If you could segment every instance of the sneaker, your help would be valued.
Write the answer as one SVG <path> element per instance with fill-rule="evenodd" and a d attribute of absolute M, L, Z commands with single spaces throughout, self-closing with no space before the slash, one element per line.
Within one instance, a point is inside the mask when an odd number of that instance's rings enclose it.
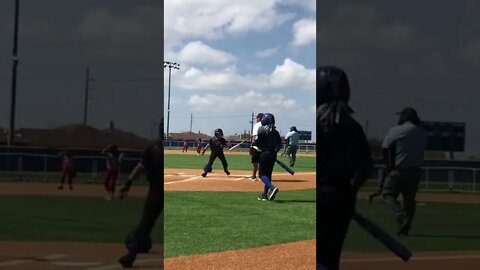
<path fill-rule="evenodd" d="M 253 175 L 249 178 L 253 181 L 257 181 L 257 179 L 255 175 Z"/>
<path fill-rule="evenodd" d="M 223 171 L 228 175 L 226 176 L 230 175 L 230 172 L 228 170 Z"/>
<path fill-rule="evenodd" d="M 135 257 L 133 255 L 127 254 L 123 256 L 117 261 L 122 265 L 123 268 L 132 268 L 133 266 L 133 262 L 135 261 Z"/>
<path fill-rule="evenodd" d="M 409 236 L 409 233 L 411 226 L 407 220 L 405 219 L 400 225 L 398 232 L 397 230 L 397 235 L 400 236 L 402 235 Z"/>
<path fill-rule="evenodd" d="M 268 198 L 270 201 L 274 200 L 277 193 L 278 193 L 279 189 L 275 187 L 270 194 Z"/>
<path fill-rule="evenodd" d="M 63 190 L 63 186 L 59 186 L 58 188 L 59 190 Z"/>
<path fill-rule="evenodd" d="M 73 190 L 73 186 L 70 186 L 69 189 L 72 190 Z"/>
<path fill-rule="evenodd" d="M 205 172 L 200 175 L 205 178 L 207 176 L 207 172 Z"/>
<path fill-rule="evenodd" d="M 259 201 L 267 201 L 269 200 L 265 197 L 261 196 L 256 199 Z"/>

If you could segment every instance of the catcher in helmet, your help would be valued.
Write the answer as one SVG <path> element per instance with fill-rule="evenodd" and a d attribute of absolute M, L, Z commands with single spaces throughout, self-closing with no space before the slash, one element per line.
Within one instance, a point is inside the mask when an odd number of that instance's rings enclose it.
<path fill-rule="evenodd" d="M 214 137 L 212 137 L 207 145 L 202 152 L 202 156 L 208 148 L 211 148 L 211 152 L 208 163 L 203 168 L 204 172 L 201 175 L 204 177 L 206 177 L 208 173 L 212 171 L 212 166 L 214 161 L 218 157 L 222 163 L 224 171 L 228 176 L 230 173 L 228 170 L 228 164 L 224 154 L 223 149 L 227 144 L 226 140 L 222 137 L 224 136 L 222 128 L 217 128 L 214 133 Z"/>
<path fill-rule="evenodd" d="M 259 152 L 260 152 L 259 161 L 259 179 L 265 184 L 263 193 L 257 199 L 261 201 L 274 200 L 276 195 L 280 190 L 272 184 L 272 174 L 278 152 L 282 146 L 282 141 L 279 133 L 276 129 L 274 115 L 270 113 L 265 113 L 262 118 L 261 122 L 262 126 L 258 129 L 258 136 L 257 140 L 253 142 L 253 148 Z"/>
<path fill-rule="evenodd" d="M 334 270 L 338 269 L 344 239 L 355 210 L 356 196 L 358 190 L 366 181 L 373 166 L 366 137 L 360 124 L 352 118 L 353 111 L 348 104 L 350 96 L 350 88 L 346 73 L 341 69 L 331 66 L 317 67 L 316 81 L 317 111 L 317 196 L 316 214 L 317 218 L 317 269 L 323 269 Z"/>

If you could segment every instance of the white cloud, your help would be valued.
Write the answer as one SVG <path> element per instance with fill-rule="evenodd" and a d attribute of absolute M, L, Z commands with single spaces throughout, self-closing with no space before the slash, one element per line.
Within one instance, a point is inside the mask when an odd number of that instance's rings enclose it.
<path fill-rule="evenodd" d="M 294 39 L 291 43 L 295 46 L 302 46 L 315 42 L 316 38 L 316 20 L 314 19 L 303 19 L 298 21 L 293 25 Z"/>
<path fill-rule="evenodd" d="M 274 108 L 277 110 L 290 109 L 294 108 L 297 104 L 295 100 L 288 98 L 281 94 L 274 93 L 274 94 L 267 95 L 253 91 L 249 91 L 233 96 L 217 95 L 213 94 L 199 95 L 192 95 L 188 101 L 188 105 L 191 106 L 192 110 L 198 112 L 245 112 L 270 110 Z"/>
<path fill-rule="evenodd" d="M 315 13 L 316 11 L 316 0 L 280 0 L 279 3 L 286 5 L 296 5 L 301 7 L 308 11 Z"/>
<path fill-rule="evenodd" d="M 221 69 L 215 69 L 191 67 L 184 67 L 179 71 L 172 72 L 172 80 L 174 81 L 175 87 L 187 90 L 204 91 L 239 91 L 244 92 L 248 90 L 264 90 L 275 89 L 310 90 L 313 92 L 315 88 L 315 69 L 308 69 L 302 65 L 297 63 L 287 57 L 282 64 L 277 66 L 270 74 L 266 73 L 252 74 L 240 74 L 237 70 L 235 66 L 227 66 Z M 169 80 L 165 80 L 166 85 Z"/>
<path fill-rule="evenodd" d="M 184 89 L 189 90 L 216 91 L 243 91 L 254 89 L 263 89 L 269 87 L 268 75 L 239 75 L 234 67 L 227 67 L 222 69 L 212 70 L 206 68 L 202 69 L 191 67 L 182 72 L 175 73 L 174 79 L 177 86 Z"/>
<path fill-rule="evenodd" d="M 255 53 L 256 57 L 261 58 L 265 58 L 269 57 L 273 55 L 279 50 L 280 46 L 274 46 L 276 47 L 268 48 L 263 50 L 257 51 Z"/>
<path fill-rule="evenodd" d="M 209 47 L 200 41 L 194 41 L 196 42 L 191 42 L 181 49 L 179 53 L 179 58 L 180 62 L 187 64 L 197 64 L 220 65 L 225 65 L 236 61 L 235 56 L 229 53 Z"/>
<path fill-rule="evenodd" d="M 277 65 L 274 71 L 270 76 L 270 81 L 272 86 L 279 87 L 288 87 L 296 89 L 304 89 L 308 90 L 315 91 L 315 84 L 316 80 L 315 75 L 315 69 L 308 69 L 304 66 L 295 62 L 288 58 L 287 58 L 282 65 Z"/>
<path fill-rule="evenodd" d="M 165 1 L 165 43 L 167 47 L 172 46 L 188 38 L 199 38 L 214 39 L 222 37 L 226 34 L 233 34 L 233 35 L 250 32 L 257 32 L 268 31 L 292 18 L 294 14 L 278 12 L 277 4 L 278 0 L 245 0 L 241 1 L 219 0 L 181 0 L 177 1 Z"/>

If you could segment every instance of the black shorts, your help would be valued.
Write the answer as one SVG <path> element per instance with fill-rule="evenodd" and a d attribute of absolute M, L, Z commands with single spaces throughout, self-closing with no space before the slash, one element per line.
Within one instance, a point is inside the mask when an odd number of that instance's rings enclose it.
<path fill-rule="evenodd" d="M 261 152 L 255 151 L 254 150 L 254 154 L 251 155 L 251 163 L 256 163 L 260 162 L 260 156 Z"/>

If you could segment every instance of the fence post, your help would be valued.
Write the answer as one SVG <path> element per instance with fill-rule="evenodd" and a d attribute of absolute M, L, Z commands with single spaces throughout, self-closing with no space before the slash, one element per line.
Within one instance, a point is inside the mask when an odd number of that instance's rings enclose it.
<path fill-rule="evenodd" d="M 95 183 L 96 183 L 98 168 L 98 161 L 97 159 L 93 159 L 92 162 L 92 182 Z"/>
<path fill-rule="evenodd" d="M 473 191 L 475 194 L 476 190 L 476 180 L 477 170 L 475 169 L 473 169 Z"/>
<path fill-rule="evenodd" d="M 428 189 L 429 177 L 429 169 L 427 166 L 426 171 L 426 175 L 425 188 Z"/>
<path fill-rule="evenodd" d="M 382 167 L 378 167 L 377 172 L 377 183 L 378 181 L 377 185 L 380 186 L 384 171 Z"/>
<path fill-rule="evenodd" d="M 23 179 L 23 158 L 22 156 L 18 156 L 17 161 L 17 179 L 20 181 L 24 180 Z"/>
<path fill-rule="evenodd" d="M 46 182 L 47 180 L 47 164 L 48 166 L 47 159 L 47 155 L 44 155 L 44 174 L 43 181 Z"/>
<path fill-rule="evenodd" d="M 452 192 L 453 190 L 453 180 L 454 182 L 453 178 L 454 174 L 453 173 L 453 168 L 449 168 L 448 175 L 448 186 L 449 192 Z"/>

